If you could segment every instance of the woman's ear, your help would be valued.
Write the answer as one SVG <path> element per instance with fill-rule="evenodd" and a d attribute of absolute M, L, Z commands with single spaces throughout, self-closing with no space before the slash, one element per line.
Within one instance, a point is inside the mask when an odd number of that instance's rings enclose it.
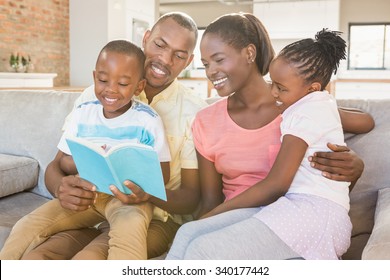
<path fill-rule="evenodd" d="M 256 52 L 256 48 L 253 44 L 249 44 L 246 48 L 246 50 L 247 60 L 249 64 L 254 62 L 256 58 L 257 53 Z"/>

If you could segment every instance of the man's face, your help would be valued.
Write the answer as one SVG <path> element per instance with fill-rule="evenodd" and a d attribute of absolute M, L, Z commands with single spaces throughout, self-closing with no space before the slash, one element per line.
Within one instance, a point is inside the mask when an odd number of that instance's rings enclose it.
<path fill-rule="evenodd" d="M 190 64 L 193 58 L 193 50 L 196 43 L 194 33 L 178 24 L 172 19 L 168 18 L 154 27 L 153 31 L 147 31 L 144 37 L 143 44 L 144 52 L 146 56 L 145 67 L 145 77 L 147 81 L 147 88 L 153 88 L 159 92 L 163 90 L 170 85 L 175 78 L 180 74 L 180 72 Z"/>

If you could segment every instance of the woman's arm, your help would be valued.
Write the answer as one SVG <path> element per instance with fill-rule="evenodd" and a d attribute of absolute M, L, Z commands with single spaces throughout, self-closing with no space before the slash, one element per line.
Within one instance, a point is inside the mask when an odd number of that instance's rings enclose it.
<path fill-rule="evenodd" d="M 351 108 L 346 108 L 340 107 L 338 108 L 341 120 L 342 125 L 344 132 L 354 133 L 357 134 L 366 133 L 370 131 L 374 128 L 375 124 L 374 120 L 371 115 L 357 109 Z"/>
<path fill-rule="evenodd" d="M 281 147 L 274 164 L 266 178 L 235 197 L 221 204 L 202 217 L 203 218 L 211 216 L 235 209 L 255 207 L 267 205 L 275 201 L 287 192 L 300 165 L 307 149 L 307 143 L 300 138 L 290 135 L 284 135 Z"/>

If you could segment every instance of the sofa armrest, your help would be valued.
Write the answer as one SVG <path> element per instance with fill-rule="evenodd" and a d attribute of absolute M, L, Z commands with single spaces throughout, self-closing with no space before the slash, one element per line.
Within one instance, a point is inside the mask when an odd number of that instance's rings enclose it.
<path fill-rule="evenodd" d="M 378 198 L 375 212 L 375 216 L 374 227 L 371 235 L 363 251 L 362 255 L 362 259 L 371 260 L 390 260 L 390 188 L 385 188 L 378 191 Z"/>

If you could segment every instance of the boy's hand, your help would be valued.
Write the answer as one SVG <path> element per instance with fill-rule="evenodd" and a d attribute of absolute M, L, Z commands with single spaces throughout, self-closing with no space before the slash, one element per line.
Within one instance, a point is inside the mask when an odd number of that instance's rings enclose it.
<path fill-rule="evenodd" d="M 68 209 L 78 211 L 82 211 L 87 209 L 91 207 L 94 203 L 97 195 L 95 186 L 89 182 L 77 176 L 72 175 L 62 177 L 61 184 L 56 191 L 55 195 L 59 200 L 62 207 Z"/>
<path fill-rule="evenodd" d="M 128 195 L 123 193 L 117 188 L 114 185 L 110 186 L 110 189 L 117 199 L 118 198 L 122 203 L 127 204 L 137 204 L 143 202 L 148 201 L 150 197 L 150 195 L 145 192 L 138 186 L 132 182 L 128 180 L 127 179 L 124 183 L 124 185 L 133 193 Z"/>
<path fill-rule="evenodd" d="M 323 171 L 322 174 L 325 177 L 332 180 L 340 181 L 353 182 L 357 181 L 360 177 L 364 169 L 364 162 L 351 150 L 347 147 L 328 143 L 328 147 L 334 152 L 317 152 L 313 154 L 315 155 L 309 157 L 309 161 L 311 162 L 311 166 L 319 170 Z"/>

